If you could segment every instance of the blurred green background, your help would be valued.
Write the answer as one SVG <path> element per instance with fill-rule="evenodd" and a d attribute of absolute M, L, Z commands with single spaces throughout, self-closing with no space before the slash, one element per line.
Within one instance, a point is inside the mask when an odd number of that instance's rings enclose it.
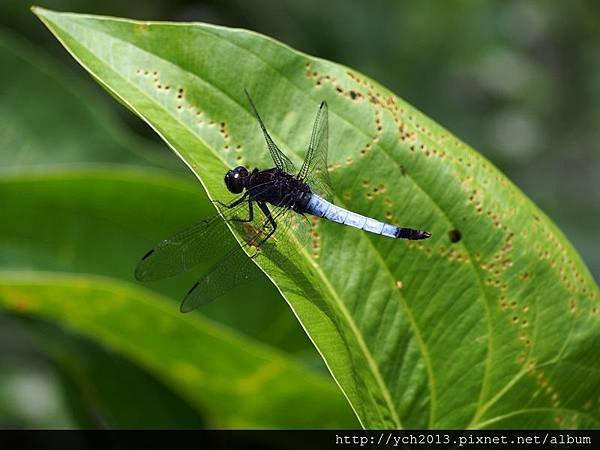
<path fill-rule="evenodd" d="M 380 82 L 469 143 L 501 169 L 558 224 L 583 257 L 596 279 L 600 281 L 600 151 L 600 10 L 596 2 L 490 1 L 323 1 L 312 0 L 138 1 L 56 0 L 37 3 L 51 9 L 153 20 L 201 21 L 259 31 L 303 51 L 353 67 Z M 44 271 L 99 274 L 133 283 L 132 272 L 137 259 L 150 245 L 211 212 L 201 187 L 150 129 L 96 85 L 29 10 L 30 4 L 16 0 L 0 2 L 0 271 Z M 0 312 L 0 427 L 141 426 L 198 426 L 203 420 L 186 402 L 147 371 L 98 344 L 50 324 Z M 223 325 L 225 330 L 281 352 L 326 379 L 327 370 L 285 303 L 266 279 L 247 287 L 244 302 L 238 301 L 239 290 L 197 313 Z M 146 387 L 131 391 L 133 398 L 161 393 L 160 405 L 148 401 L 133 418 L 109 400 L 120 391 L 114 386 L 87 385 L 78 374 L 110 372 L 118 382 Z M 174 309 L 197 273 L 147 287 L 172 298 Z M 66 370 L 52 350 L 67 345 L 80 357 L 78 371 Z M 348 409 L 334 426 L 356 426 Z M 144 199 L 134 193 L 152 191 Z"/>

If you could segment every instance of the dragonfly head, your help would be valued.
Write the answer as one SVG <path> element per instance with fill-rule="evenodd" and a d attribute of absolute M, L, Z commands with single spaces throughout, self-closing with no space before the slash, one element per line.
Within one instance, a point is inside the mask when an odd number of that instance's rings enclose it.
<path fill-rule="evenodd" d="M 229 191 L 235 194 L 240 194 L 247 185 L 249 178 L 249 173 L 247 169 L 241 165 L 237 167 L 228 171 L 224 178 L 225 183 Z"/>

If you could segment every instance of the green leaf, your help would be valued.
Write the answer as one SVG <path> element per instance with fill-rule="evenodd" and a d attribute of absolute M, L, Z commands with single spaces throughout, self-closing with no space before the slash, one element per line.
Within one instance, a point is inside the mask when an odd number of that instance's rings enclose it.
<path fill-rule="evenodd" d="M 0 306 L 14 313 L 50 321 L 102 344 L 151 372 L 163 383 L 205 415 L 212 426 L 225 427 L 336 427 L 353 425 L 351 411 L 342 399 L 335 385 L 321 375 L 317 375 L 272 349 L 238 336 L 196 315 L 181 315 L 168 300 L 146 290 L 101 277 L 54 274 L 0 272 Z"/>
<path fill-rule="evenodd" d="M 264 168 L 270 167 L 265 145 L 242 92 L 247 86 L 276 142 L 297 163 L 302 160 L 318 104 L 325 98 L 330 110 L 330 172 L 338 204 L 370 216 L 409 227 L 428 229 L 434 236 L 425 242 L 395 241 L 323 221 L 314 223 L 312 251 L 296 248 L 297 272 L 287 273 L 262 263 L 313 340 L 364 426 L 384 428 L 409 427 L 588 427 L 600 425 L 598 372 L 600 367 L 597 287 L 578 255 L 551 221 L 483 157 L 389 91 L 352 69 L 304 55 L 256 33 L 201 24 L 154 23 L 35 10 L 38 16 L 85 69 L 113 95 L 153 127 L 199 178 L 211 197 L 224 199 L 223 172 L 239 163 Z"/>
<path fill-rule="evenodd" d="M 185 400 L 157 380 L 151 375 L 118 354 L 74 333 L 70 333 L 52 323 L 30 317 L 19 322 L 36 337 L 40 345 L 49 354 L 63 379 L 64 390 L 71 412 L 78 421 L 78 427 L 89 428 L 107 427 L 112 428 L 198 428 L 202 426 L 203 420 L 199 413 Z"/>
<path fill-rule="evenodd" d="M 164 151 L 155 144 L 137 137 L 123 128 L 115 119 L 97 93 L 90 90 L 88 86 L 20 38 L 0 27 L 0 63 L 4 69 L 0 72 L 0 84 L 3 88 L 0 105 L 0 166 L 3 171 L 31 170 L 66 164 L 98 162 L 109 162 L 147 164 L 151 163 L 169 167 L 177 167 L 171 162 L 166 162 Z"/>

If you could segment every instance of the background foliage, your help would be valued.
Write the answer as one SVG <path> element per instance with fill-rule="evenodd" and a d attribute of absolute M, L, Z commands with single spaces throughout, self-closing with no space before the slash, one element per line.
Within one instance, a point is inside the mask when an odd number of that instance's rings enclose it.
<path fill-rule="evenodd" d="M 383 3 L 371 9 L 358 3 L 339 2 L 322 11 L 308 2 L 248 2 L 193 5 L 155 2 L 148 7 L 124 11 L 120 5 L 49 2 L 48 7 L 134 17 L 186 20 L 196 19 L 248 27 L 271 35 L 308 52 L 353 66 L 383 83 L 485 153 L 562 226 L 598 278 L 593 223 L 598 221 L 598 180 L 590 175 L 599 165 L 594 124 L 597 118 L 599 54 L 593 50 L 599 36 L 593 28 L 593 16 L 582 2 L 564 12 L 558 3 L 551 8 L 528 2 L 487 3 L 484 9 L 444 7 L 439 2 Z M 2 257 L 3 270 L 54 270 L 100 274 L 129 280 L 132 260 L 155 238 L 202 215 L 202 194 L 159 143 L 148 143 L 153 135 L 91 86 L 79 69 L 69 73 L 70 61 L 22 5 L 5 2 L 1 8 L 7 8 L 0 55 L 9 69 L 2 72 L 2 134 L 3 200 L 7 200 L 14 219 L 3 224 Z M 73 388 L 102 393 L 103 386 L 90 387 L 79 369 L 77 377 L 60 363 L 60 356 L 28 337 L 18 319 L 8 315 L 3 316 L 3 359 L 11 364 L 3 366 L 0 411 L 6 411 L 7 425 L 56 425 L 90 423 L 105 425 L 131 424 L 131 417 L 115 418 L 99 399 L 73 408 Z M 273 289 L 266 283 L 253 289 L 259 300 L 242 306 L 233 299 L 216 302 L 206 314 L 262 342 L 285 351 L 287 356 L 324 373 L 318 357 Z M 138 183 L 172 203 L 173 213 L 142 224 L 133 213 L 141 202 L 134 195 L 119 209 L 111 201 L 117 192 L 136 191 L 128 186 Z M 111 361 L 112 370 L 128 371 L 133 380 L 148 378 L 153 393 L 160 382 L 141 369 L 106 356 L 107 349 L 94 349 L 99 361 Z M 187 421 L 176 416 L 171 424 L 198 424 L 197 412 L 176 395 L 174 409 L 190 412 Z M 137 171 L 159 170 L 173 172 L 147 185 Z M 179 282 L 158 287 L 166 295 L 179 300 Z M 107 163 L 141 167 L 108 173 L 97 165 Z M 56 343 L 81 339 L 62 335 L 62 330 L 42 331 L 43 335 L 56 333 Z M 340 421 L 331 425 L 356 424 L 349 415 L 340 414 Z M 72 355 L 91 343 L 72 344 Z M 331 389 L 331 405 L 344 400 Z M 101 261 L 105 253 L 120 255 L 112 261 Z M 118 246 L 123 252 L 104 252 L 108 245 Z M 31 408 L 30 393 L 36 393 L 37 408 Z M 25 42 L 23 36 L 37 41 L 37 49 Z M 329 389 L 324 376 L 322 390 Z M 57 212 L 57 205 L 70 205 Z"/>

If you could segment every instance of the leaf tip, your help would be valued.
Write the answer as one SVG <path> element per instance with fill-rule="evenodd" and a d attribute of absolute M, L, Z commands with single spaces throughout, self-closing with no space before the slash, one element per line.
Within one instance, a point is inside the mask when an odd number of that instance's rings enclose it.
<path fill-rule="evenodd" d="M 46 10 L 40 6 L 32 5 L 30 7 L 31 12 L 37 16 L 43 15 L 43 12 Z"/>
<path fill-rule="evenodd" d="M 46 22 L 53 11 L 50 10 L 39 6 L 33 5 L 30 8 L 31 12 L 40 20 L 45 23 L 47 23 Z"/>
<path fill-rule="evenodd" d="M 62 13 L 55 11 L 39 6 L 35 5 L 31 5 L 30 8 L 31 12 L 39 19 L 44 22 L 47 20 L 51 20 L 53 16 L 60 14 Z"/>

